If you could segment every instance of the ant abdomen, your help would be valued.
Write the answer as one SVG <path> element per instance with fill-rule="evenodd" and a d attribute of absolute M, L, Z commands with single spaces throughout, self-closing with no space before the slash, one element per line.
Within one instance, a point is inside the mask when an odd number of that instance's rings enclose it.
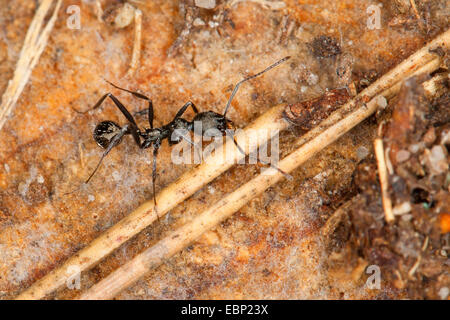
<path fill-rule="evenodd" d="M 103 148 L 106 149 L 109 145 L 112 139 L 121 131 L 121 127 L 119 125 L 112 121 L 101 121 L 95 128 L 93 134 L 93 136 L 98 145 Z"/>

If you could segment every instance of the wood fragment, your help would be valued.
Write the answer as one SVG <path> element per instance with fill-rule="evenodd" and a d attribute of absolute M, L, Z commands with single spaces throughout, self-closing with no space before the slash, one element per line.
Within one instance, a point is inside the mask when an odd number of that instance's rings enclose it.
<path fill-rule="evenodd" d="M 382 200 L 385 215 L 385 219 L 387 223 L 392 223 L 395 219 L 392 209 L 392 202 L 390 198 L 388 188 L 389 188 L 388 177 L 388 172 L 385 159 L 385 155 L 382 138 L 377 138 L 374 142 L 374 149 L 377 161 L 379 180 L 380 180 Z"/>
<path fill-rule="evenodd" d="M 33 69 L 37 63 L 41 55 L 47 44 L 48 39 L 56 20 L 57 14 L 61 5 L 62 0 L 57 1 L 52 14 L 46 25 L 44 25 L 46 17 L 54 1 L 52 0 L 42 0 L 28 29 L 22 49 L 15 69 L 13 78 L 9 81 L 8 86 L 3 95 L 0 107 L 0 131 L 11 113 L 18 99 L 27 83 Z"/>

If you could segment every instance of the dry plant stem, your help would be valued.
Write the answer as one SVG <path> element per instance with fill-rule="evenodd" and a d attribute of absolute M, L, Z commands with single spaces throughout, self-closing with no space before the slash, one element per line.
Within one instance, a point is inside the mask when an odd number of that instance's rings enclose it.
<path fill-rule="evenodd" d="M 377 161 L 379 180 L 380 180 L 382 200 L 385 217 L 386 222 L 390 223 L 394 221 L 395 219 L 392 209 L 392 202 L 389 195 L 388 188 L 389 188 L 388 177 L 389 177 L 386 164 L 384 152 L 383 142 L 381 138 L 377 138 L 374 142 L 374 149 Z"/>
<path fill-rule="evenodd" d="M 112 298 L 121 291 L 132 284 L 153 268 L 157 267 L 173 255 L 187 246 L 204 233 L 229 217 L 249 201 L 282 179 L 283 175 L 272 168 L 265 171 L 223 198 L 191 221 L 168 235 L 153 246 L 143 252 L 82 294 L 80 299 L 108 299 Z M 343 119 L 323 131 L 311 140 L 307 142 L 279 162 L 279 169 L 289 173 L 350 130 L 377 110 L 378 106 L 378 96 L 368 103 L 362 105 Z"/>
<path fill-rule="evenodd" d="M 132 57 L 129 69 L 126 74 L 126 77 L 129 77 L 133 75 L 136 70 L 139 63 L 139 61 L 141 53 L 141 47 L 142 25 L 142 11 L 136 8 L 135 10 L 134 21 L 135 35 L 133 47 Z"/>
<path fill-rule="evenodd" d="M 40 299 L 65 283 L 70 276 L 67 272 L 71 268 L 78 267 L 80 272 L 88 269 L 135 235 L 155 221 L 157 217 L 154 210 L 153 199 L 144 203 L 134 211 L 105 232 L 83 249 L 66 261 L 63 265 L 46 275 L 17 297 L 17 299 Z M 231 143 L 232 148 L 227 148 L 228 142 L 218 149 L 200 165 L 185 173 L 174 182 L 157 194 L 158 212 L 160 218 L 170 210 L 200 189 L 233 165 L 233 161 L 223 163 L 221 155 L 223 149 L 232 151 L 235 163 L 244 156 Z M 287 128 L 288 123 L 280 117 L 286 105 L 280 105 L 272 108 L 235 136 L 238 143 L 245 150 L 254 150 L 258 146 L 264 143 L 263 139 L 248 141 L 244 138 L 246 133 L 263 128 L 273 136 L 278 132 Z"/>
<path fill-rule="evenodd" d="M 67 271 L 70 266 L 77 266 L 81 272 L 88 269 L 113 251 L 133 236 L 152 223 L 156 218 L 152 201 L 147 201 L 95 240 L 89 245 L 72 257 L 60 267 L 51 272 L 17 297 L 19 299 L 40 299 L 65 283 L 70 276 Z M 226 164 L 210 162 L 206 162 L 186 173 L 176 181 L 160 192 L 157 196 L 159 215 L 163 215 L 219 175 L 228 169 L 233 164 Z M 450 42 L 450 31 L 448 31 L 414 54 L 385 76 L 364 91 L 365 95 L 370 97 L 400 81 L 421 67 L 437 57 L 427 51 L 440 45 L 446 47 Z M 288 123 L 279 120 L 285 106 L 277 106 L 270 110 L 248 127 L 246 130 L 268 128 L 272 132 L 285 129 Z M 356 105 L 356 101 L 352 100 L 329 118 L 300 138 L 298 142 L 302 144 L 319 134 L 324 127 L 328 126 L 342 118 L 350 109 Z M 238 143 L 246 150 L 246 141 L 240 141 L 238 136 Z M 240 152 L 236 151 L 237 157 L 241 156 Z"/>
<path fill-rule="evenodd" d="M 54 26 L 59 8 L 62 0 L 58 0 L 48 23 L 44 26 L 45 18 L 51 7 L 53 0 L 43 0 L 40 5 L 28 29 L 27 33 L 13 77 L 9 82 L 8 86 L 3 95 L 0 110 L 0 131 L 12 111 L 30 76 L 33 69 L 46 46 L 50 33 Z"/>

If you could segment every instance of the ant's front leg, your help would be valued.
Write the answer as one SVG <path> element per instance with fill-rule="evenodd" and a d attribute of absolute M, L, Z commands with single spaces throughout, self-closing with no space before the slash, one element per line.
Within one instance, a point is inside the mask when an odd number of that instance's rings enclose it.
<path fill-rule="evenodd" d="M 156 180 L 157 160 L 157 156 L 161 143 L 161 141 L 156 141 L 153 145 L 153 150 L 152 169 L 152 185 L 153 193 L 154 209 L 158 219 L 159 221 L 159 217 L 157 209 L 156 192 Z"/>

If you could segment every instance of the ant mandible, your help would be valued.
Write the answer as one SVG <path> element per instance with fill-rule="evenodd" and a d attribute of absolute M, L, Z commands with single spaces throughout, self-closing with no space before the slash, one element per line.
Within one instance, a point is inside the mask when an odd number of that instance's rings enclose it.
<path fill-rule="evenodd" d="M 224 137 L 227 133 L 227 130 L 231 130 L 235 128 L 233 122 L 226 117 L 227 112 L 235 95 L 241 84 L 259 76 L 282 63 L 290 58 L 289 55 L 266 68 L 262 71 L 245 78 L 236 84 L 222 114 L 211 111 L 199 112 L 196 106 L 190 101 L 183 105 L 171 122 L 158 128 L 154 128 L 153 124 L 154 114 L 152 100 L 146 96 L 137 92 L 122 88 L 106 80 L 109 84 L 118 89 L 129 93 L 138 98 L 148 102 L 148 119 L 150 128 L 139 129 L 132 114 L 126 108 L 113 94 L 109 93 L 102 96 L 92 109 L 80 113 L 85 113 L 100 107 L 104 100 L 109 97 L 125 117 L 129 123 L 122 127 L 110 120 L 100 122 L 94 129 L 93 136 L 98 145 L 105 149 L 96 167 L 85 182 L 87 184 L 97 171 L 103 160 L 113 148 L 119 145 L 125 135 L 131 134 L 139 148 L 145 149 L 153 146 L 152 178 L 153 198 L 156 211 L 156 197 L 155 192 L 156 170 L 156 164 L 157 154 L 163 140 L 167 138 L 170 146 L 181 142 L 184 138 L 189 144 L 195 145 L 188 135 L 179 134 L 181 132 L 194 131 L 194 122 L 199 121 L 202 125 L 202 135 L 206 135 L 208 130 L 213 129 L 219 130 Z M 192 122 L 181 118 L 184 113 L 190 106 L 195 114 Z M 259 160 L 261 163 L 269 165 L 279 171 L 287 177 L 292 179 L 292 177 L 273 165 Z M 232 137 L 235 144 L 239 151 L 245 155 L 244 151 L 237 143 L 233 135 Z"/>

